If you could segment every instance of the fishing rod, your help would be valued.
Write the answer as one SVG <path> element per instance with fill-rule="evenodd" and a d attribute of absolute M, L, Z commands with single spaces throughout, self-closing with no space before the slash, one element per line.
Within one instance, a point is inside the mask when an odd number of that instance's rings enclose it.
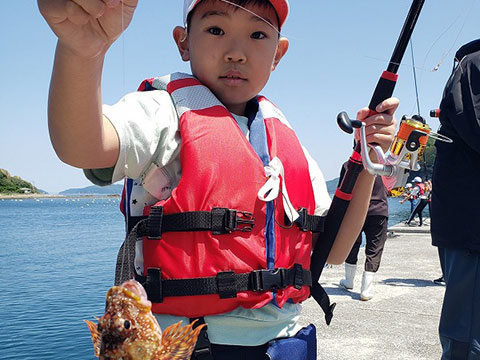
<path fill-rule="evenodd" d="M 311 257 L 312 281 L 311 294 L 324 310 L 326 322 L 330 324 L 336 303 L 330 304 L 328 296 L 318 282 L 327 260 L 329 254 L 339 230 L 352 196 L 353 188 L 360 172 L 367 166 L 374 167 L 378 165 L 391 176 L 395 175 L 390 168 L 384 169 L 382 164 L 374 164 L 369 160 L 365 132 L 365 125 L 362 121 L 350 119 L 345 111 L 337 115 L 337 122 L 341 129 L 351 134 L 354 127 L 363 130 L 360 142 L 356 144 L 355 149 L 349 160 L 345 174 L 335 194 L 325 222 L 325 229 L 318 240 Z M 368 117 L 376 114 L 375 108 L 383 101 L 392 96 L 398 77 L 397 73 L 404 54 L 425 0 L 414 0 L 411 6 L 386 71 L 383 72 L 377 84 L 368 107 L 370 111 Z M 367 164 L 363 158 L 368 158 Z M 381 148 L 377 145 L 375 149 Z"/>

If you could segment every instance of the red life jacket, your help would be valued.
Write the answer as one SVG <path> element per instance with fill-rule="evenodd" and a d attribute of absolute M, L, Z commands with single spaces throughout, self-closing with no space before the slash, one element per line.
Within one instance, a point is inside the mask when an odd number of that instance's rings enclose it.
<path fill-rule="evenodd" d="M 419 196 L 424 195 L 425 191 L 425 184 L 423 183 L 417 183 L 417 187 L 418 186 L 420 190 L 418 194 Z"/>
<path fill-rule="evenodd" d="M 411 197 L 414 199 L 414 200 L 418 198 L 423 195 L 424 195 L 425 191 L 425 184 L 423 183 L 416 183 L 416 185 L 419 189 L 419 192 Z"/>
<path fill-rule="evenodd" d="M 190 317 L 206 316 L 230 311 L 240 306 L 247 308 L 259 308 L 274 300 L 281 308 L 286 301 L 301 302 L 309 297 L 310 288 L 307 284 L 286 286 L 277 290 L 232 292 L 228 282 L 241 280 L 222 280 L 232 274 L 248 274 L 265 269 L 275 274 L 275 269 L 309 269 L 312 246 L 312 232 L 302 231 L 296 226 L 284 227 L 285 212 L 281 193 L 275 201 L 275 205 L 259 200 L 257 193 L 267 180 L 264 167 L 265 163 L 246 138 L 230 113 L 198 79 L 189 75 L 177 73 L 168 76 L 144 81 L 139 90 L 163 89 L 169 91 L 177 110 L 182 143 L 180 152 L 182 174 L 179 184 L 172 192 L 171 197 L 155 204 L 155 208 L 162 208 L 163 216 L 191 212 L 209 212 L 217 208 L 226 208 L 253 214 L 254 224 L 252 231 L 233 231 L 216 235 L 211 231 L 171 231 L 162 233 L 160 238 L 143 237 L 144 274 L 151 274 L 155 269 L 162 280 L 185 279 L 217 279 L 218 288 L 228 288 L 225 294 L 188 295 L 188 289 L 182 289 L 182 296 L 161 296 L 161 302 L 153 301 L 152 312 Z M 290 200 L 295 209 L 303 208 L 310 214 L 314 212 L 315 202 L 307 160 L 301 145 L 293 130 L 288 126 L 280 111 L 265 98 L 260 96 L 258 100 L 259 108 L 255 121 L 260 121 L 263 132 L 250 127 L 250 138 L 262 138 L 269 159 L 280 158 L 284 168 L 284 179 Z M 145 215 L 149 214 L 151 207 L 145 207 Z"/>

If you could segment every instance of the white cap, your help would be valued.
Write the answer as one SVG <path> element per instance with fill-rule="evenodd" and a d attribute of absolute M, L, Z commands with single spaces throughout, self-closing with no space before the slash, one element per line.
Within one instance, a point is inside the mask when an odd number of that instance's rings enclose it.
<path fill-rule="evenodd" d="M 414 178 L 413 181 L 413 182 L 417 182 L 421 183 L 422 181 L 421 177 L 418 176 Z"/>
<path fill-rule="evenodd" d="M 289 4 L 288 0 L 269 0 L 272 5 L 276 11 L 280 22 L 280 29 L 284 25 L 289 13 Z M 183 15 L 184 25 L 188 24 L 187 23 L 188 14 L 194 9 L 197 4 L 203 0 L 184 0 L 184 8 Z"/>

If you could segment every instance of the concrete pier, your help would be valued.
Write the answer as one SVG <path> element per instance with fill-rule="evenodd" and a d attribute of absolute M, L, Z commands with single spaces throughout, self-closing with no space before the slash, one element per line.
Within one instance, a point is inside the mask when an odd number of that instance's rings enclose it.
<path fill-rule="evenodd" d="M 359 296 L 365 255 L 364 248 L 360 249 L 356 278 L 353 291 L 348 291 L 338 286 L 339 282 L 344 276 L 344 265 L 329 267 L 324 270 L 321 281 L 332 301 L 337 303 L 331 326 L 326 326 L 322 310 L 311 297 L 305 302 L 301 320 L 303 324 L 314 323 L 317 328 L 318 350 L 318 359 L 339 360 L 381 360 L 404 360 L 441 359 L 441 347 L 438 336 L 438 325 L 445 287 L 431 281 L 441 276 L 441 272 L 436 248 L 431 245 L 429 226 L 417 227 L 400 224 L 389 229 L 389 237 L 386 243 L 380 267 L 375 276 L 373 298 L 369 301 L 361 301 Z"/>

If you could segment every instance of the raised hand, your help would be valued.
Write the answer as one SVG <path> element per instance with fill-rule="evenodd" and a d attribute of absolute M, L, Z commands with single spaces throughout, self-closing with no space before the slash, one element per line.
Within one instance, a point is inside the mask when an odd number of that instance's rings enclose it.
<path fill-rule="evenodd" d="M 38 6 L 40 11 L 53 31 L 58 36 L 60 46 L 73 52 L 78 56 L 86 58 L 92 58 L 105 53 L 112 43 L 117 39 L 130 23 L 139 0 L 38 0 Z"/>
<path fill-rule="evenodd" d="M 378 113 L 372 116 L 368 116 L 370 112 L 369 108 L 364 108 L 358 111 L 357 115 L 357 119 L 366 123 L 366 128 L 365 126 L 367 143 L 376 143 L 380 145 L 384 152 L 388 150 L 393 140 L 396 129 L 396 120 L 394 116 L 394 113 L 399 104 L 399 100 L 396 98 L 390 98 L 385 100 L 377 106 L 376 110 Z M 359 133 L 357 128 L 355 136 L 358 141 L 359 138 Z"/>

